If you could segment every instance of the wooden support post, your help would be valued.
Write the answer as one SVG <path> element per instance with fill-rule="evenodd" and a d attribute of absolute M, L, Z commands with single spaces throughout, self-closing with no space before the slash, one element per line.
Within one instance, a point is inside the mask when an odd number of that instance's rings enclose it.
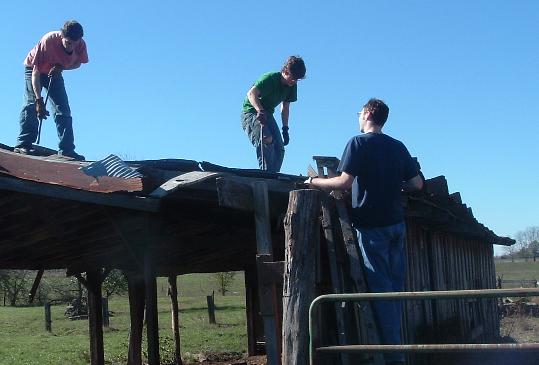
<path fill-rule="evenodd" d="M 102 275 L 100 269 L 86 272 L 86 280 L 88 292 L 88 311 L 89 325 L 90 345 L 91 365 L 104 365 L 103 325 L 102 309 L 101 282 Z"/>
<path fill-rule="evenodd" d="M 181 348 L 179 327 L 179 308 L 177 294 L 178 296 L 177 283 L 177 279 L 176 275 L 171 275 L 168 277 L 169 289 L 169 293 L 171 300 L 171 322 L 174 340 L 175 354 L 175 365 L 182 365 L 183 363 L 181 357 Z"/>
<path fill-rule="evenodd" d="M 248 355 L 250 356 L 261 355 L 265 353 L 258 343 L 263 341 L 263 326 L 262 319 L 258 312 L 259 304 L 259 298 L 257 290 L 257 273 L 255 265 L 249 265 L 245 270 L 245 292 L 246 308 L 247 326 L 248 348 Z"/>
<path fill-rule="evenodd" d="M 103 322 L 103 326 L 106 328 L 108 328 L 110 324 L 110 322 L 109 317 L 110 319 L 109 313 L 108 298 L 104 297 L 103 299 L 102 297 L 102 302 Z"/>
<path fill-rule="evenodd" d="M 315 291 L 316 287 L 315 248 L 318 247 L 320 224 L 318 219 L 320 210 L 320 193 L 315 190 L 296 190 L 290 192 L 288 208 L 284 223 L 285 227 L 285 269 L 283 293 L 283 322 L 287 324 L 283 327 L 282 360 L 283 364 L 309 365 L 309 335 L 308 331 L 309 315 L 309 306 L 316 295 Z"/>
<path fill-rule="evenodd" d="M 149 365 L 160 365 L 159 342 L 158 315 L 157 306 L 157 287 L 152 254 L 150 249 L 147 247 L 144 259 L 144 276 L 145 286 L 146 308 L 146 317 L 148 352 L 148 361 Z"/>
<path fill-rule="evenodd" d="M 40 269 L 37 273 L 29 295 L 29 303 L 32 304 L 36 293 L 39 286 L 39 284 L 43 275 L 44 271 L 43 269 Z"/>
<path fill-rule="evenodd" d="M 130 331 L 129 340 L 128 365 L 142 365 L 142 347 L 143 325 L 145 298 L 145 294 L 144 279 L 139 275 L 131 272 L 127 273 L 128 283 L 128 290 L 130 309 Z"/>
<path fill-rule="evenodd" d="M 267 365 L 276 365 L 281 364 L 280 359 L 281 336 L 280 332 L 279 319 L 277 315 L 275 285 L 261 285 L 261 278 L 259 277 L 260 312 L 263 318 L 265 339 L 266 343 Z M 253 184 L 254 209 L 256 230 L 257 248 L 258 254 L 273 256 L 272 247 L 269 211 L 268 192 L 266 183 L 262 181 L 258 181 Z"/>
<path fill-rule="evenodd" d="M 49 302 L 46 302 L 44 306 L 45 320 L 45 330 L 49 332 L 52 332 L 52 328 L 51 311 L 51 306 Z"/>
<path fill-rule="evenodd" d="M 209 318 L 209 323 L 212 324 L 216 324 L 215 313 L 215 309 L 214 298 L 213 294 L 206 297 L 207 299 L 208 314 Z"/>

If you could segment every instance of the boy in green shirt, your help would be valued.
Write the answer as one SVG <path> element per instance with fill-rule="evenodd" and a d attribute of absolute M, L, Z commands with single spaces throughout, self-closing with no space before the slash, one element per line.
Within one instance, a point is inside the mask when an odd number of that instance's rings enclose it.
<path fill-rule="evenodd" d="M 262 75 L 249 90 L 243 104 L 242 118 L 242 126 L 256 150 L 258 160 L 260 168 L 271 172 L 279 172 L 284 158 L 284 148 L 289 142 L 288 124 L 290 103 L 297 101 L 297 81 L 305 77 L 306 70 L 304 62 L 299 56 L 290 56 L 286 61 L 280 72 L 270 72 Z M 275 107 L 281 103 L 282 137 L 273 115 Z"/>

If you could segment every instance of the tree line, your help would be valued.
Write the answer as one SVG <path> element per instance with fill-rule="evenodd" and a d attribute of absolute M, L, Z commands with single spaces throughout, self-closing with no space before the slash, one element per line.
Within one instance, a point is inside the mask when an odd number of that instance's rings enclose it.
<path fill-rule="evenodd" d="M 65 277 L 65 270 L 53 270 L 47 272 L 47 275 L 43 277 L 36 292 L 32 305 L 42 305 L 47 302 L 68 303 L 86 296 L 86 290 L 75 277 Z M 33 282 L 36 276 L 36 271 L 26 270 L 0 270 L 0 299 L 4 306 L 21 306 L 30 305 L 29 300 L 29 296 Z M 121 295 L 127 292 L 128 284 L 125 276 L 120 270 L 111 270 L 103 284 L 103 295 L 107 298 L 115 294 Z"/>
<path fill-rule="evenodd" d="M 35 294 L 33 302 L 29 304 L 29 295 L 36 276 L 36 271 L 26 270 L 0 270 L 0 305 L 13 306 L 42 305 L 47 302 L 60 303 L 72 303 L 75 299 L 82 303 L 82 298 L 87 296 L 87 291 L 75 277 L 66 277 L 65 270 L 53 270 L 47 271 L 43 277 Z M 113 295 L 122 295 L 127 293 L 128 285 L 126 276 L 119 270 L 111 270 L 102 285 L 103 296 L 109 298 Z M 220 272 L 212 274 L 212 279 L 219 293 L 224 296 L 230 291 L 235 279 L 236 272 Z"/>
<path fill-rule="evenodd" d="M 507 247 L 504 255 L 512 260 L 519 259 L 526 259 L 524 260 L 533 259 L 535 262 L 539 256 L 539 226 L 533 226 L 525 229 L 516 233 L 515 236 L 516 244 Z"/>

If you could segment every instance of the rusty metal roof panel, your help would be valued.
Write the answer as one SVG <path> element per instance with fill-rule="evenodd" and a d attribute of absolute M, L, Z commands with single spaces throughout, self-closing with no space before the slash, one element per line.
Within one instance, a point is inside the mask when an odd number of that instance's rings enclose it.
<path fill-rule="evenodd" d="M 94 192 L 109 193 L 121 191 L 134 192 L 143 190 L 143 181 L 141 177 L 131 178 L 127 179 L 118 177 L 104 176 L 96 177 L 85 174 L 80 168 L 88 165 L 88 163 L 63 160 L 56 157 L 43 157 L 23 155 L 0 149 L 0 173 L 27 180 Z"/>

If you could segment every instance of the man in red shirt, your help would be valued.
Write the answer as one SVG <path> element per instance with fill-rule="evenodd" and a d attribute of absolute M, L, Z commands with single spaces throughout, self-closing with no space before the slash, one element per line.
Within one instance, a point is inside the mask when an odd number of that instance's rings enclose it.
<path fill-rule="evenodd" d="M 25 103 L 20 116 L 20 132 L 14 151 L 23 154 L 32 154 L 32 144 L 37 138 L 39 119 L 46 119 L 49 115 L 43 98 L 41 94 L 42 87 L 49 88 L 47 92 L 52 106 L 59 142 L 58 154 L 80 160 L 84 160 L 84 156 L 80 155 L 75 152 L 74 138 L 71 113 L 62 75 L 62 71 L 76 69 L 83 63 L 88 63 L 86 44 L 83 39 L 83 28 L 77 21 L 67 21 L 60 31 L 49 32 L 43 36 L 39 42 L 29 53 L 24 61 L 25 69 Z"/>

